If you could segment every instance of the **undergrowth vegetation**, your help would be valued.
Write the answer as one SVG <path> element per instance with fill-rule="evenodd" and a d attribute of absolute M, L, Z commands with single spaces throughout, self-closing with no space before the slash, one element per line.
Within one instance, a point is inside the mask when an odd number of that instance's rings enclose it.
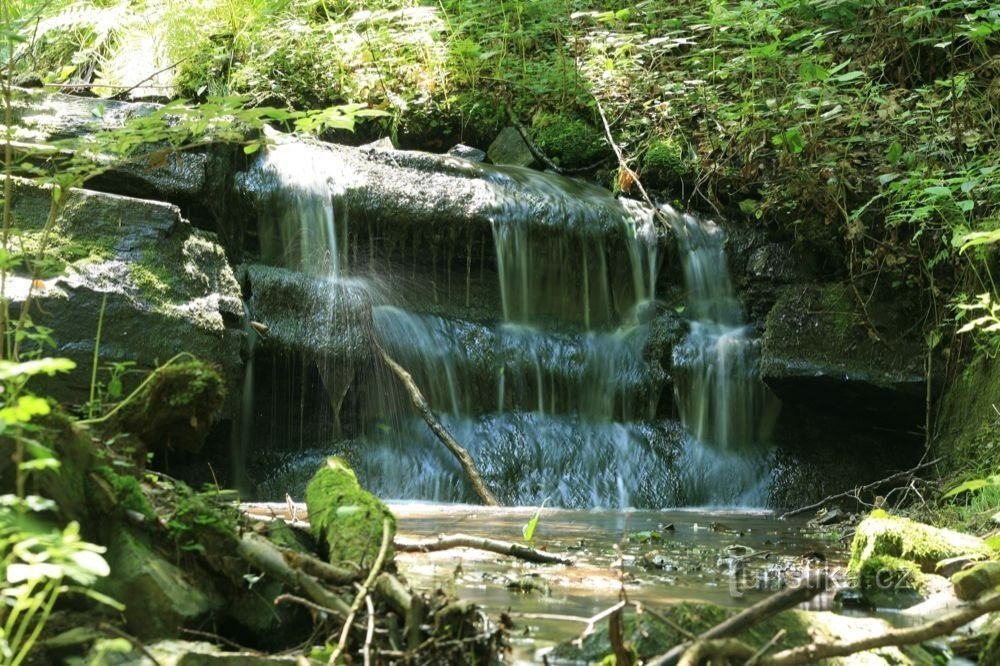
<path fill-rule="evenodd" d="M 905 289 L 921 297 L 916 325 L 928 333 L 954 316 L 953 301 L 989 309 L 996 293 L 988 257 L 1000 218 L 1000 165 L 996 164 L 1000 86 L 1000 8 L 984 0 L 952 0 L 930 3 L 890 3 L 874 0 L 761 0 L 660 3 L 600 3 L 577 0 L 467 0 L 358 2 L 353 0 L 93 1 L 51 3 L 25 43 L 21 67 L 51 83 L 108 94 L 126 92 L 201 99 L 221 95 L 246 94 L 252 103 L 302 110 L 348 103 L 387 114 L 364 133 L 386 133 L 405 145 L 444 149 L 457 139 L 485 145 L 507 120 L 507 111 L 528 125 L 557 163 L 581 164 L 601 152 L 603 132 L 594 102 L 602 103 L 630 166 L 667 198 L 732 217 L 747 217 L 782 231 L 810 247 L 826 275 L 852 278 L 863 311 L 878 289 Z M 630 182 L 607 168 L 600 177 L 628 188 Z"/>

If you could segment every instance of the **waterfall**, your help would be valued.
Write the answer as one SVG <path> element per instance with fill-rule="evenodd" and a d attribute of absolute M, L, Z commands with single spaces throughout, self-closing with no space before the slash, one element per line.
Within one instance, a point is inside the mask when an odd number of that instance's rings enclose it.
<path fill-rule="evenodd" d="M 584 182 L 525 169 L 442 162 L 439 166 L 475 180 L 494 255 L 479 254 L 480 292 L 496 296 L 492 309 L 470 307 L 474 235 L 463 240 L 454 229 L 437 230 L 424 247 L 415 231 L 408 241 L 389 236 L 362 212 L 353 214 L 348 232 L 348 208 L 373 204 L 363 177 L 342 162 L 344 153 L 292 142 L 270 147 L 242 177 L 258 209 L 261 260 L 302 274 L 316 286 L 288 299 L 313 303 L 308 321 L 287 324 L 315 356 L 314 370 L 332 405 L 337 452 L 346 450 L 362 482 L 383 497 L 445 501 L 475 501 L 461 468 L 408 405 L 394 379 L 359 361 L 346 339 L 362 346 L 373 331 L 388 352 L 410 372 L 436 414 L 470 452 L 494 493 L 507 504 L 549 504 L 571 507 L 655 507 L 716 503 L 759 503 L 766 456 L 757 445 L 767 438 L 761 415 L 766 400 L 756 377 L 756 347 L 725 269 L 724 236 L 715 225 L 664 208 L 673 231 L 663 228 L 649 207 L 615 198 L 609 191 Z M 660 272 L 664 239 L 676 235 L 684 262 L 689 333 L 673 352 L 676 399 L 682 423 L 663 418 L 658 405 L 666 373 L 645 355 L 652 325 L 664 311 Z M 455 249 L 465 246 L 464 308 L 448 302 Z M 301 465 L 292 464 L 274 474 L 275 489 L 290 485 L 316 453 L 301 452 Z M 358 312 L 371 313 L 367 331 L 359 331 Z M 375 275 L 387 282 L 376 290 Z"/>

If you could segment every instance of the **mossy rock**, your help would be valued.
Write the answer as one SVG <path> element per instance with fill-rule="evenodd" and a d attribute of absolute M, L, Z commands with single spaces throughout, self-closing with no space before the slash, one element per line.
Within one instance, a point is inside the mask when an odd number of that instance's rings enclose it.
<path fill-rule="evenodd" d="M 661 188 L 675 183 L 692 172 L 692 164 L 686 159 L 684 146 L 673 137 L 663 137 L 652 140 L 647 148 L 642 160 L 641 175 L 645 185 L 656 188 Z"/>
<path fill-rule="evenodd" d="M 580 167 L 592 164 L 601 158 L 608 151 L 602 133 L 596 126 L 578 119 L 560 114 L 540 113 L 534 117 L 532 127 L 533 138 L 539 149 L 551 160 L 562 167 Z"/>
<path fill-rule="evenodd" d="M 125 604 L 125 616 L 129 632 L 143 640 L 176 636 L 183 626 L 194 624 L 208 616 L 210 612 L 223 606 L 224 600 L 205 585 L 204 579 L 194 582 L 183 570 L 160 555 L 144 536 L 134 534 L 125 529 L 118 529 L 111 536 L 106 557 L 114 575 L 99 582 L 99 589 Z"/>
<path fill-rule="evenodd" d="M 122 431 L 133 433 L 152 450 L 174 450 L 193 452 L 199 450 L 218 410 L 223 406 L 226 395 L 225 381 L 215 368 L 198 360 L 191 360 L 164 366 L 155 371 L 147 385 L 132 403 L 125 406 L 114 422 Z"/>
<path fill-rule="evenodd" d="M 952 581 L 956 595 L 959 599 L 969 601 L 978 597 L 987 591 L 1000 586 L 1000 561 L 990 561 L 975 566 L 967 570 L 959 572 L 953 576 Z"/>
<path fill-rule="evenodd" d="M 937 561 L 961 555 L 982 553 L 988 555 L 991 551 L 984 541 L 974 536 L 950 530 L 937 528 L 905 518 L 892 516 L 878 509 L 858 525 L 851 548 L 851 556 L 848 567 L 849 573 L 858 574 L 867 559 L 879 556 L 889 556 L 915 562 L 924 572 L 933 572 Z"/>
<path fill-rule="evenodd" d="M 858 574 L 858 584 L 866 605 L 877 608 L 890 608 L 903 609 L 924 601 L 925 579 L 918 565 L 908 560 L 886 555 L 879 555 L 868 558 L 861 564 Z"/>
<path fill-rule="evenodd" d="M 395 532 L 395 518 L 384 503 L 361 487 L 354 473 L 341 458 L 330 456 L 312 478 L 306 489 L 306 500 L 309 518 L 313 534 L 326 549 L 330 563 L 352 562 L 366 569 L 374 565 L 382 543 L 383 533 L 383 522 L 387 520 L 390 526 L 389 558 L 392 553 L 391 540 Z"/>
<path fill-rule="evenodd" d="M 939 423 L 941 433 L 935 442 L 935 454 L 943 457 L 946 472 L 956 472 L 964 476 L 982 477 L 995 473 L 1000 467 L 1000 421 L 993 407 L 1000 404 L 1000 364 L 982 354 L 971 361 L 962 373 L 953 380 L 945 390 Z"/>

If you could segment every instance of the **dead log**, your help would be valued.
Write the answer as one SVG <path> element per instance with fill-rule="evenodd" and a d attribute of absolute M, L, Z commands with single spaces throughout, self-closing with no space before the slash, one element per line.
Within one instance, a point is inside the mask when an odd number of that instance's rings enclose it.
<path fill-rule="evenodd" d="M 515 557 L 529 562 L 549 564 L 574 564 L 572 559 L 534 549 L 520 544 L 463 534 L 454 534 L 450 535 L 441 535 L 436 538 L 424 540 L 413 540 L 397 537 L 395 541 L 396 549 L 401 552 L 431 552 L 459 548 L 471 548 Z"/>
<path fill-rule="evenodd" d="M 372 341 L 375 349 L 383 361 L 402 383 L 416 409 L 438 438 L 459 462 L 483 503 L 492 507 L 500 504 L 484 482 L 471 456 L 465 448 L 460 445 L 447 429 L 433 414 L 426 399 L 408 372 L 389 355 L 373 337 Z"/>

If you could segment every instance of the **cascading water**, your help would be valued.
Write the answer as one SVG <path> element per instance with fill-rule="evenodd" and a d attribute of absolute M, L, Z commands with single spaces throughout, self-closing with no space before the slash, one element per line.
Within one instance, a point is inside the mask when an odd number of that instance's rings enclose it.
<path fill-rule="evenodd" d="M 377 231 L 348 236 L 346 194 L 355 185 L 336 157 L 315 145 L 271 148 L 246 177 L 261 216 L 261 255 L 266 261 L 327 280 L 331 328 L 355 320 L 339 315 L 345 282 L 353 283 L 352 298 L 362 292 L 370 328 L 390 354 L 411 373 L 435 412 L 472 455 L 498 498 L 504 503 L 574 506 L 645 506 L 757 502 L 762 458 L 740 448 L 761 441 L 753 350 L 727 277 L 721 239 L 708 224 L 664 210 L 682 244 L 689 299 L 690 334 L 674 352 L 679 409 L 691 436 L 656 410 L 665 373 L 646 356 L 652 322 L 664 308 L 656 303 L 661 258 L 659 248 L 666 232 L 648 207 L 615 199 L 609 191 L 577 181 L 524 169 L 452 163 L 445 165 L 483 183 L 495 264 L 479 258 L 479 271 L 493 270 L 503 317 L 469 317 L 472 251 L 466 253 L 465 309 L 431 313 L 393 291 L 393 280 L 413 292 L 417 274 L 376 258 Z M 317 361 L 339 425 L 341 406 L 349 392 L 353 396 L 352 464 L 365 485 L 383 497 L 457 501 L 475 500 L 459 466 L 401 397 L 394 379 L 326 358 Z M 439 283 L 440 264 L 451 266 L 452 256 L 439 258 L 434 244 L 428 302 L 437 307 L 442 288 L 451 291 L 452 274 Z M 367 234 L 367 278 L 351 277 L 344 266 Z M 303 455 L 287 474 L 310 473 L 322 451 Z M 371 277 L 393 275 L 386 289 L 371 288 Z M 291 477 L 276 476 L 272 491 Z M 726 481 L 712 476 L 720 468 Z M 385 241 L 389 258 L 395 246 Z"/>

